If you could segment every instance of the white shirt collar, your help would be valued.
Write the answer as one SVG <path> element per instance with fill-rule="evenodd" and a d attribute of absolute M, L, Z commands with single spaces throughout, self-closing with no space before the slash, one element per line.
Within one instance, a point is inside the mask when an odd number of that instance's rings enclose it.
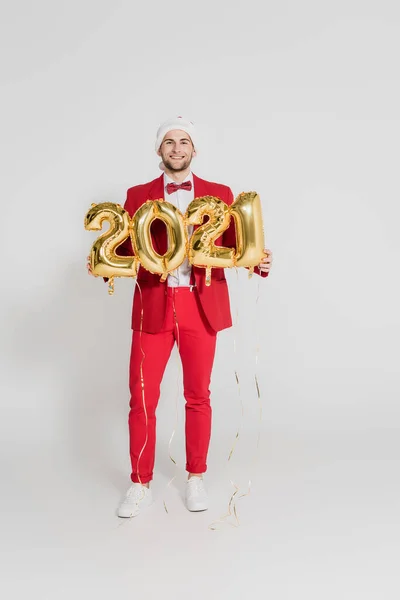
<path fill-rule="evenodd" d="M 165 172 L 164 175 L 164 187 L 169 183 L 177 183 L 172 179 L 171 179 Z M 191 181 L 191 182 L 193 186 L 193 173 L 190 171 L 186 178 L 182 181 L 186 182 L 187 181 Z"/>

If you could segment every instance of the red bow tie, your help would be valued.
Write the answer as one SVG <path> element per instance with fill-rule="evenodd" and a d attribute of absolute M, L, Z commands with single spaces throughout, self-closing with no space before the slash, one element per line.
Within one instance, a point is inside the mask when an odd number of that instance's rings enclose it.
<path fill-rule="evenodd" d="M 191 181 L 187 181 L 180 184 L 174 183 L 169 183 L 166 185 L 167 193 L 170 194 L 175 192 L 179 189 L 191 190 L 192 188 L 192 183 Z"/>

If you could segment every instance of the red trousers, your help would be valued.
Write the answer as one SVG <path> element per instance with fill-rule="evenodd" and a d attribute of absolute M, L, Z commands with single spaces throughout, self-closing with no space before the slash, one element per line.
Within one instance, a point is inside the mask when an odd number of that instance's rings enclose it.
<path fill-rule="evenodd" d="M 204 473 L 207 468 L 206 462 L 211 432 L 211 412 L 209 387 L 216 346 L 216 332 L 210 328 L 202 312 L 197 295 L 196 289 L 168 287 L 166 316 L 161 331 L 155 334 L 133 331 L 130 365 L 130 390 L 131 394 L 129 418 L 130 452 L 132 468 L 131 478 L 133 482 L 149 482 L 153 477 L 156 437 L 156 410 L 159 398 L 161 381 L 174 344 L 177 343 L 182 363 L 183 373 L 183 384 L 185 400 L 186 470 L 192 473 Z"/>

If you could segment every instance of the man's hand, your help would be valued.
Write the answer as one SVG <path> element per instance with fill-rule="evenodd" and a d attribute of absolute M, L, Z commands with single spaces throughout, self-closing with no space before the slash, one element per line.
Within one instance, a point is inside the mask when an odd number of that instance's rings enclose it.
<path fill-rule="evenodd" d="M 259 271 L 265 273 L 269 273 L 272 264 L 273 256 L 272 251 L 268 250 L 269 249 L 264 249 L 264 253 L 265 252 L 267 256 L 264 257 L 259 265 Z"/>

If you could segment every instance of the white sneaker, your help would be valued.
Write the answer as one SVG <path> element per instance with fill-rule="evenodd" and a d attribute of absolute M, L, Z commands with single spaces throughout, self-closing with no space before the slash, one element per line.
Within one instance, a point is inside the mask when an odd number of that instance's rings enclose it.
<path fill-rule="evenodd" d="M 133 483 L 128 490 L 124 499 L 121 503 L 117 511 L 118 517 L 127 518 L 137 516 L 141 510 L 151 505 L 153 501 L 151 490 L 145 486 L 139 483 Z"/>
<path fill-rule="evenodd" d="M 191 476 L 187 481 L 186 486 L 186 506 L 189 511 L 203 511 L 208 509 L 208 496 L 204 486 L 204 482 L 202 477 Z"/>

